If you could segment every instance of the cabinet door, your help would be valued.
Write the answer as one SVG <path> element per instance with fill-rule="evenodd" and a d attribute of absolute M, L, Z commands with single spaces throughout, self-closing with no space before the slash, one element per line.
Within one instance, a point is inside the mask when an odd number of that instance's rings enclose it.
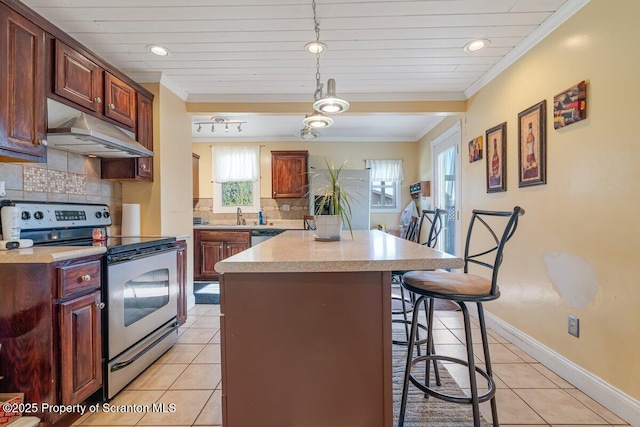
<path fill-rule="evenodd" d="M 54 87 L 55 93 L 94 112 L 102 112 L 103 77 L 103 69 L 83 55 L 56 39 L 55 44 L 55 66 Z"/>
<path fill-rule="evenodd" d="M 213 241 L 202 241 L 200 244 L 200 263 L 199 278 L 205 280 L 213 279 L 214 281 L 219 276 L 214 267 L 216 263 L 224 259 L 225 255 L 224 249 L 225 243 L 220 241 L 217 242 Z"/>
<path fill-rule="evenodd" d="M 305 196 L 307 189 L 307 163 L 308 151 L 272 151 L 272 198 L 299 198 Z"/>
<path fill-rule="evenodd" d="M 102 355 L 101 320 L 101 302 L 100 291 L 95 292 L 60 304 L 59 323 L 61 346 L 61 403 L 66 405 L 80 403 L 100 388 L 103 383 Z"/>
<path fill-rule="evenodd" d="M 249 248 L 250 245 L 245 242 L 227 242 L 225 246 L 225 258 L 230 257 Z"/>
<path fill-rule="evenodd" d="M 193 194 L 193 198 L 194 206 L 199 200 L 199 162 L 200 156 L 192 152 L 192 164 Z"/>
<path fill-rule="evenodd" d="M 179 325 L 183 325 L 187 319 L 187 262 L 186 255 L 187 245 L 185 241 L 177 241 L 177 260 L 178 266 L 177 270 L 178 286 L 179 286 L 177 302 L 178 305 L 177 310 L 177 320 Z"/>
<path fill-rule="evenodd" d="M 153 101 L 143 96 L 139 95 L 138 98 L 137 110 L 138 123 L 136 129 L 136 140 L 146 148 L 153 151 Z M 141 158 L 137 158 L 137 168 L 136 175 L 144 180 L 153 181 L 153 157 L 143 157 Z"/>
<path fill-rule="evenodd" d="M 46 162 L 46 123 L 45 112 L 46 108 L 45 85 L 45 58 L 44 51 L 45 33 L 42 29 L 0 3 L 0 76 L 0 160 L 16 159 Z"/>
<path fill-rule="evenodd" d="M 133 129 L 135 125 L 137 108 L 136 97 L 136 93 L 135 89 L 109 73 L 105 71 L 105 89 L 104 93 L 105 97 L 105 104 L 104 115 Z"/>

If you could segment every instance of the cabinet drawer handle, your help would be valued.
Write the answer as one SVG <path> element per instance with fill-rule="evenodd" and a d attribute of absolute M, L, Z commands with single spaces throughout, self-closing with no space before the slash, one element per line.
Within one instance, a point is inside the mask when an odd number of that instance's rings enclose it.
<path fill-rule="evenodd" d="M 106 306 L 104 302 L 98 302 L 100 303 L 96 303 L 96 307 L 101 310 L 105 308 L 105 306 Z"/>
<path fill-rule="evenodd" d="M 94 100 L 94 104 L 95 103 L 97 104 L 102 102 L 101 98 L 100 97 L 96 97 Z"/>
<path fill-rule="evenodd" d="M 113 110 L 114 108 L 115 110 L 115 105 L 113 104 L 109 104 L 109 108 Z"/>
<path fill-rule="evenodd" d="M 84 275 L 80 277 L 83 282 L 87 282 L 91 280 L 91 276 L 89 275 Z"/>
<path fill-rule="evenodd" d="M 48 144 L 48 141 L 45 139 L 39 139 L 37 142 L 38 145 L 45 146 L 45 148 Z"/>

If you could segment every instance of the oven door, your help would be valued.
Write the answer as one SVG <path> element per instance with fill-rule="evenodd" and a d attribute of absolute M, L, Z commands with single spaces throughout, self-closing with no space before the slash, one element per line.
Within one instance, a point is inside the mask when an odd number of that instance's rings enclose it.
<path fill-rule="evenodd" d="M 107 290 L 108 344 L 108 360 L 112 359 L 140 341 L 177 316 L 177 296 L 178 292 L 177 273 L 177 252 L 175 248 L 167 251 L 107 265 Z"/>

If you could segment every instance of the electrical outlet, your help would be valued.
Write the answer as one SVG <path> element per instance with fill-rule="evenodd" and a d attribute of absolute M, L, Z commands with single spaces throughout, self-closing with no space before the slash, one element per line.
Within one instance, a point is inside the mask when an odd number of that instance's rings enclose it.
<path fill-rule="evenodd" d="M 568 315 L 568 333 L 576 337 L 579 337 L 579 320 L 576 316 L 570 315 Z"/>
<path fill-rule="evenodd" d="M 283 204 L 282 206 L 282 210 L 285 211 L 290 211 L 290 205 L 288 204 Z"/>

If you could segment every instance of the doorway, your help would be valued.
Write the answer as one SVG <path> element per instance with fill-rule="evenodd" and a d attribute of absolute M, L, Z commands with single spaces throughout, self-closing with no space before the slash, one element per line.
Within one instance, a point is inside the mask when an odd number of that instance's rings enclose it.
<path fill-rule="evenodd" d="M 460 172 L 461 168 L 460 159 L 461 132 L 460 122 L 457 123 L 437 138 L 431 142 L 433 179 L 434 183 L 434 207 L 448 210 L 448 212 L 443 222 L 443 229 L 437 244 L 438 249 L 454 255 L 461 256 L 460 199 Z"/>

